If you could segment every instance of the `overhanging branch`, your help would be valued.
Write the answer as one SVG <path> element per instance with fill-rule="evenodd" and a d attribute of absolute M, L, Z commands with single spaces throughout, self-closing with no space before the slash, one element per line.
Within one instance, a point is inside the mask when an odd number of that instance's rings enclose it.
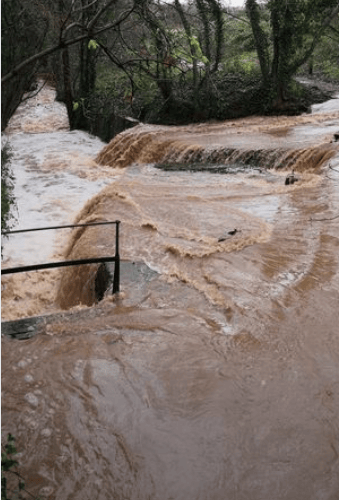
<path fill-rule="evenodd" d="M 8 73 L 2 77 L 1 82 L 3 84 L 15 77 L 20 72 L 29 65 L 44 57 L 60 50 L 64 48 L 69 46 L 74 45 L 89 37 L 89 31 L 91 31 L 90 35 L 94 38 L 100 34 L 121 24 L 134 10 L 135 6 L 134 5 L 131 9 L 126 12 L 114 23 L 112 23 L 94 31 L 93 28 L 94 24 L 93 23 L 94 19 L 97 21 L 99 17 L 98 14 L 95 17 L 86 27 L 84 25 L 83 29 L 86 30 L 86 34 L 64 41 L 66 40 L 59 41 L 59 43 L 32 56 L 27 59 L 16 66 Z M 110 5 L 117 0 L 113 0 L 106 5 L 106 6 L 99 11 L 101 16 Z"/>

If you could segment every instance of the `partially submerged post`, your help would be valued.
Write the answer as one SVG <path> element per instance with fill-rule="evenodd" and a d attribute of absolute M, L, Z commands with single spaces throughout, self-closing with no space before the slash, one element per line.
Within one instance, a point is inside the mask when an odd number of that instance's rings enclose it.
<path fill-rule="evenodd" d="M 113 287 L 112 294 L 117 293 L 119 293 L 120 289 L 120 265 L 119 244 L 119 227 L 120 221 L 116 220 L 116 232 L 115 253 L 115 265 L 114 272 Z"/>
<path fill-rule="evenodd" d="M 285 180 L 285 185 L 288 185 L 293 184 L 298 181 L 298 178 L 295 176 L 294 171 L 293 169 L 292 172 L 292 173 L 287 176 Z"/>
<path fill-rule="evenodd" d="M 119 243 L 119 227 L 120 221 L 106 221 L 104 222 L 98 222 L 81 224 L 77 224 L 36 228 L 19 230 L 5 232 L 1 234 L 25 233 L 26 232 L 79 227 L 88 227 L 109 224 L 115 224 L 116 226 L 115 256 L 96 257 L 55 262 L 1 269 L 1 275 L 16 273 L 35 271 L 43 269 L 49 269 L 61 267 L 74 266 L 97 263 L 100 265 L 95 278 L 95 292 L 97 300 L 102 300 L 108 283 L 108 271 L 105 263 L 114 261 L 115 265 L 113 281 L 113 287 L 112 294 L 120 292 L 120 266 Z"/>

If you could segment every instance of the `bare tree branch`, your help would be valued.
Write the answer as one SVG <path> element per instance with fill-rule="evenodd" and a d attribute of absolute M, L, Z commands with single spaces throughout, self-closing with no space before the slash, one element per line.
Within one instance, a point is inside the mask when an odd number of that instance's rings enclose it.
<path fill-rule="evenodd" d="M 98 0 L 94 0 L 93 2 L 89 4 L 84 6 L 80 9 L 77 9 L 73 11 L 73 14 L 79 12 L 83 12 L 94 5 L 98 2 Z"/>
<path fill-rule="evenodd" d="M 331 221 L 339 218 L 339 215 L 335 216 L 331 218 L 329 218 L 315 219 L 311 218 L 308 220 L 312 222 L 317 221 Z"/>
<path fill-rule="evenodd" d="M 237 16 L 230 12 L 226 9 L 224 11 L 226 15 L 239 21 L 249 24 L 251 24 L 250 21 L 244 18 Z"/>
<path fill-rule="evenodd" d="M 103 32 L 113 28 L 117 26 L 123 22 L 134 10 L 135 6 L 133 5 L 131 9 L 125 12 L 116 22 L 107 25 L 95 31 L 92 31 L 94 25 L 92 20 L 88 26 L 82 28 L 86 30 L 86 34 L 65 41 L 63 40 L 59 41 L 59 43 L 32 56 L 27 59 L 19 64 L 8 73 L 2 77 L 1 82 L 4 83 L 8 81 L 15 76 L 27 66 L 40 59 L 44 57 L 60 50 L 64 48 L 78 43 L 86 39 L 89 35 L 94 38 Z M 99 11 L 101 16 L 105 11 L 105 10 L 117 0 L 111 0 L 106 6 Z M 96 22 L 99 18 L 98 13 L 95 17 Z"/>
<path fill-rule="evenodd" d="M 103 13 L 112 5 L 118 1 L 116 0 L 110 0 L 109 2 L 100 9 L 90 22 L 87 27 L 87 28 L 89 32 L 95 24 Z M 133 9 L 131 10 L 134 10 L 134 6 Z"/>
<path fill-rule="evenodd" d="M 331 25 L 329 25 L 329 28 L 333 31 L 338 35 L 339 35 L 339 30 L 335 28 Z"/>

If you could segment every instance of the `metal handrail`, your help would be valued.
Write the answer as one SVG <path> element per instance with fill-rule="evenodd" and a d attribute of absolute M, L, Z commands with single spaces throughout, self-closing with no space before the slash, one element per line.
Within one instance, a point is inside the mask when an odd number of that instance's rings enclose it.
<path fill-rule="evenodd" d="M 80 227 L 86 227 L 111 224 L 116 224 L 115 255 L 116 256 L 96 257 L 83 259 L 79 259 L 55 262 L 10 268 L 1 269 L 1 275 L 9 274 L 34 271 L 42 269 L 46 269 L 76 265 L 80 265 L 94 263 L 108 262 L 113 261 L 115 262 L 112 294 L 120 292 L 120 266 L 119 243 L 119 228 L 120 220 L 115 221 L 100 222 L 94 223 L 78 224 L 59 226 L 54 226 L 21 230 L 10 231 L 2 233 L 3 235 L 11 234 L 44 230 L 69 228 Z"/>
<path fill-rule="evenodd" d="M 107 221 L 103 222 L 98 222 L 79 224 L 75 224 L 59 226 L 52 226 L 48 227 L 34 228 L 18 230 L 3 232 L 2 231 L 2 235 L 14 234 L 26 232 L 39 231 L 43 230 L 60 229 L 66 228 L 83 227 L 94 226 L 112 224 L 117 224 L 121 222 L 119 221 Z"/>

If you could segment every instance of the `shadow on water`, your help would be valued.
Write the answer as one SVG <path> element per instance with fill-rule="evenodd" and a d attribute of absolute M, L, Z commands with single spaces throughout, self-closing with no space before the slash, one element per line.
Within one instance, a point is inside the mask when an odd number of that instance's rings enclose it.
<path fill-rule="evenodd" d="M 221 174 L 229 174 L 246 173 L 251 171 L 257 171 L 261 173 L 261 169 L 258 167 L 239 163 L 237 164 L 225 164 L 201 163 L 196 163 L 192 162 L 188 163 L 176 163 L 163 163 L 155 164 L 154 167 L 169 172 L 174 171 L 179 171 L 183 172 L 187 171 L 192 172 L 205 172 Z"/>

